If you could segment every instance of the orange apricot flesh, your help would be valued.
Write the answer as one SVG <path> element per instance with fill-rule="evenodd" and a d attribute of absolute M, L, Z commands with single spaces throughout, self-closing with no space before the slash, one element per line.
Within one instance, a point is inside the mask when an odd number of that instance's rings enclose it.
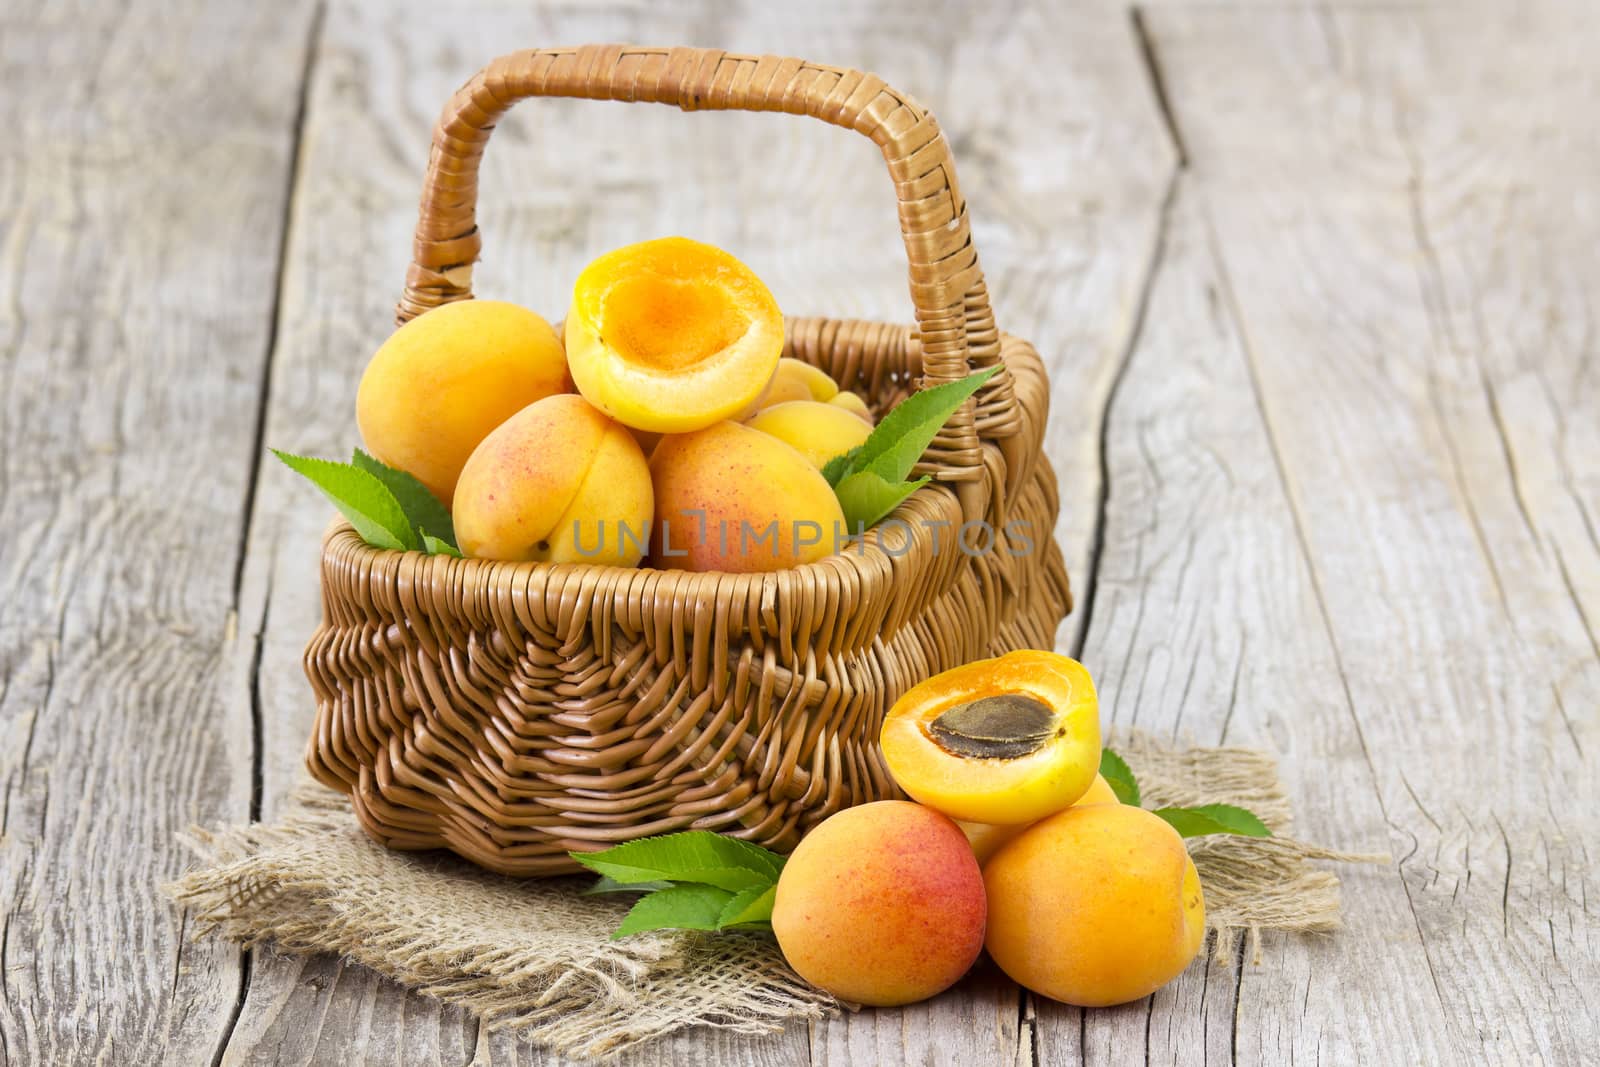
<path fill-rule="evenodd" d="M 768 288 L 736 258 L 717 248 L 679 237 L 669 237 L 627 246 L 597 258 L 579 275 L 566 324 L 566 353 L 574 383 L 588 400 L 608 415 L 634 429 L 659 433 L 681 433 L 701 429 L 746 410 L 761 394 L 776 371 L 783 344 L 783 320 Z"/>
<path fill-rule="evenodd" d="M 993 824 L 1024 824 L 1069 807 L 1086 794 L 1097 775 L 1101 751 L 1097 699 L 1090 676 L 1080 663 L 1056 653 L 1022 650 L 948 670 L 915 686 L 900 697 L 887 714 L 880 736 L 883 757 L 896 783 L 914 799 L 962 821 Z"/>

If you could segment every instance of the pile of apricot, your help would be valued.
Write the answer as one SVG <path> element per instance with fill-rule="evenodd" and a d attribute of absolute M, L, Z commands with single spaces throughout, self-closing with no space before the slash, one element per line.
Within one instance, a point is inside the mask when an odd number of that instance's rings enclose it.
<path fill-rule="evenodd" d="M 679 237 L 628 246 L 598 258 L 581 272 L 561 337 L 540 315 L 511 303 L 475 299 L 440 306 L 399 327 L 371 359 L 357 391 L 357 422 L 370 454 L 414 476 L 450 508 L 459 546 L 467 556 L 501 560 L 661 566 L 692 570 L 765 571 L 811 562 L 830 553 L 845 520 L 820 467 L 864 441 L 873 426 L 868 406 L 816 367 L 783 356 L 783 319 L 771 292 L 746 266 L 724 251 Z"/>
<path fill-rule="evenodd" d="M 782 950 L 798 975 L 846 1000 L 881 1006 L 907 1004 L 937 994 L 963 976 L 984 948 L 1006 975 L 1037 994 L 1080 1007 L 1106 1006 L 1143 998 L 1179 974 L 1197 954 L 1204 934 L 1204 905 L 1198 874 L 1178 833 L 1154 813 L 1121 804 L 1098 770 L 1101 752 L 1097 700 L 1090 676 L 1078 662 L 1052 653 L 1023 651 L 953 669 L 912 688 L 889 710 L 880 739 L 886 764 L 911 801 L 883 801 L 842 810 L 805 836 L 781 872 L 771 923 Z"/>

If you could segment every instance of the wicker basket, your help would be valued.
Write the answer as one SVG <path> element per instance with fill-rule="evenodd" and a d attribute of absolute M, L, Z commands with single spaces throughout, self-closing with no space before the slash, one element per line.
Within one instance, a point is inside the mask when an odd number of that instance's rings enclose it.
<path fill-rule="evenodd" d="M 1049 648 L 1070 603 L 1067 576 L 1052 534 L 1058 503 L 1054 476 L 1040 451 L 1049 389 L 1033 347 L 996 331 L 947 145 L 932 116 L 872 75 L 785 58 L 610 45 L 520 52 L 495 60 L 452 97 L 435 130 L 400 322 L 443 303 L 467 298 L 481 241 L 474 221 L 478 164 L 495 120 L 519 99 L 556 96 L 807 114 L 863 133 L 882 148 L 898 199 L 917 326 L 820 319 L 788 319 L 786 353 L 819 366 L 882 412 L 917 384 L 949 381 L 1000 361 L 1006 366 L 951 420 L 921 460 L 934 481 L 847 552 L 785 572 L 747 575 L 463 560 L 370 548 L 343 522 L 329 529 L 321 561 L 323 621 L 304 653 L 319 709 L 306 760 L 318 780 L 349 793 L 365 830 L 394 849 L 448 848 L 490 869 L 516 875 L 555 875 L 577 869 L 565 853 L 683 828 L 714 829 L 787 851 L 807 828 L 841 807 L 896 795 L 875 741 L 886 709 L 908 687 L 950 666 L 1019 647 Z M 965 522 L 969 549 L 980 549 L 999 531 L 991 552 L 959 551 L 952 541 Z"/>

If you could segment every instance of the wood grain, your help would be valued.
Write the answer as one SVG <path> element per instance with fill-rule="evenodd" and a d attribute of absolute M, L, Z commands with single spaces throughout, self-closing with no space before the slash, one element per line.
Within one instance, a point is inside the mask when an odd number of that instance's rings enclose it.
<path fill-rule="evenodd" d="M 216 941 L 184 944 L 184 919 L 156 890 L 189 862 L 175 835 L 192 823 L 246 818 L 251 789 L 249 708 L 223 693 L 236 628 L 234 590 L 255 441 L 261 371 L 268 348 L 308 7 L 296 2 L 265 10 L 181 2 L 10 6 L 0 17 L 6 83 L 0 101 L 0 493 L 5 535 L 0 593 L 0 1062 L 20 1064 L 207 1062 L 225 1036 L 240 988 L 239 952 Z"/>
<path fill-rule="evenodd" d="M 1077 578 L 1089 559 L 1098 504 L 1100 402 L 1125 351 L 1172 160 L 1125 13 L 1110 8 L 1060 13 L 1018 4 L 1004 19 L 982 16 L 964 6 L 897 3 L 866 9 L 845 3 L 787 13 L 772 5 L 726 5 L 714 13 L 658 5 L 520 10 L 484 5 L 446 13 L 418 4 L 396 19 L 346 6 L 331 7 L 312 73 L 303 161 L 292 221 L 265 439 L 274 447 L 334 456 L 356 444 L 351 405 L 364 358 L 386 335 L 403 270 L 429 131 L 439 105 L 473 68 L 509 47 L 595 40 L 683 41 L 754 50 L 773 48 L 877 71 L 932 106 L 952 138 L 1002 326 L 1034 339 L 1073 387 L 1056 392 L 1051 449 L 1064 483 L 1063 543 Z M 892 196 L 873 147 L 850 133 L 784 116 L 698 113 L 567 101 L 533 101 L 504 121 L 484 162 L 481 219 L 486 244 L 479 291 L 562 315 L 571 279 L 596 252 L 648 236 L 681 232 L 722 244 L 752 264 L 789 311 L 910 320 Z M 256 685 L 263 727 L 263 812 L 269 817 L 297 775 L 312 708 L 298 658 L 318 612 L 313 561 L 327 515 L 313 494 L 270 463 L 262 469 L 243 589 L 244 617 L 265 620 Z M 717 1052 L 717 1062 L 792 1062 L 796 1057 L 834 1063 L 1011 1061 L 1021 1046 L 1018 992 L 991 972 L 924 1007 L 851 1016 L 770 1039 L 687 1038 L 638 1058 L 640 1064 Z M 362 1004 L 386 1003 L 399 992 L 357 969 L 260 956 L 226 1062 L 318 1062 L 354 1045 L 381 1062 L 403 1053 L 413 1029 L 420 1056 L 446 1055 L 437 1009 L 418 997 L 408 1002 L 400 1036 L 378 1042 L 366 1033 L 370 1010 L 349 1018 L 318 1011 L 316 1026 L 302 1026 L 306 982 L 334 980 Z M 546 1061 L 499 1035 L 476 1046 L 478 1058 Z M 1052 80 L 1020 85 L 995 71 L 1034 64 L 1052 70 Z"/>
<path fill-rule="evenodd" d="M 1187 174 L 1172 205 L 1154 288 L 1133 355 L 1108 413 L 1108 461 L 1111 483 L 1094 616 L 1089 622 L 1084 660 L 1094 669 L 1105 721 L 1112 729 L 1143 729 L 1175 740 L 1252 745 L 1279 753 L 1306 838 L 1359 852 L 1385 851 L 1389 838 L 1371 773 L 1344 696 L 1337 662 L 1251 382 L 1250 371 L 1213 261 L 1208 227 Z M 1041 1064 L 1084 1064 L 1217 1062 L 1284 1063 L 1323 1056 L 1328 1062 L 1426 1062 L 1448 1050 L 1450 1037 L 1401 880 L 1394 869 L 1344 868 L 1347 929 L 1330 938 L 1268 937 L 1260 961 L 1227 955 L 1195 964 L 1176 982 L 1142 1003 L 1089 1013 L 1041 1001 L 1036 1007 Z"/>
<path fill-rule="evenodd" d="M 1482 1062 L 1578 1062 L 1593 1055 L 1600 971 L 1594 875 L 1600 828 L 1593 816 L 1600 672 L 1594 623 L 1600 615 L 1600 546 L 1594 538 L 1599 390 L 1593 368 L 1596 217 L 1586 178 L 1600 162 L 1600 137 L 1578 109 L 1595 91 L 1593 8 L 1453 11 L 1163 12 L 1151 21 L 1163 70 L 1215 231 L 1221 304 L 1235 316 L 1340 673 L 1338 690 L 1312 689 L 1306 700 L 1342 704 L 1373 776 L 1437 995 L 1460 1053 Z M 1240 1026 L 1240 1055 L 1275 1057 L 1274 1009 Z M 1345 983 L 1371 985 L 1374 975 L 1340 972 Z"/>

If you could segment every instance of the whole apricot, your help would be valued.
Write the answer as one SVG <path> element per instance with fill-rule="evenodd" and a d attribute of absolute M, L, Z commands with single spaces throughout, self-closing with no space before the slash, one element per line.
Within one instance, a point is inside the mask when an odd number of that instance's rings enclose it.
<path fill-rule="evenodd" d="M 666 436 L 657 445 L 649 461 L 655 489 L 656 521 L 651 543 L 652 566 L 697 571 L 760 572 L 783 569 L 815 561 L 833 553 L 836 538 L 844 536 L 844 517 L 836 496 L 817 468 L 795 449 L 776 438 L 735 422 L 723 422 L 693 433 Z"/>
<path fill-rule="evenodd" d="M 995 824 L 1028 823 L 1067 808 L 1086 794 L 1095 779 L 1101 756 L 1097 698 L 1090 675 L 1077 661 L 1048 651 L 1018 650 L 994 659 L 976 661 L 933 676 L 904 693 L 889 710 L 879 736 L 885 763 L 898 785 L 913 798 L 962 821 Z"/>
<path fill-rule="evenodd" d="M 853 392 L 847 391 L 841 391 L 827 401 L 831 405 L 839 407 L 850 412 L 866 422 L 870 427 L 874 422 L 872 413 L 860 396 Z"/>
<path fill-rule="evenodd" d="M 1142 999 L 1179 974 L 1197 954 L 1204 937 L 1204 902 L 1199 876 L 1179 834 L 1157 815 L 1134 806 L 1105 804 L 1071 808 L 1038 822 L 1001 848 L 983 868 L 989 908 L 986 947 L 1006 975 L 1034 992 L 1071 1005 L 1092 1008 Z"/>
<path fill-rule="evenodd" d="M 957 820 L 957 824 L 967 838 L 980 865 L 985 864 L 1003 845 L 1026 831 L 1032 824 L 995 824 L 968 822 Z M 1096 774 L 1094 782 L 1081 798 L 1071 806 L 1075 807 L 1119 803 L 1114 791 L 1102 776 Z"/>
<path fill-rule="evenodd" d="M 829 402 L 840 392 L 833 378 L 819 368 L 794 357 L 781 357 L 772 379 L 759 402 L 762 409 L 781 403 L 802 400 Z"/>
<path fill-rule="evenodd" d="M 839 811 L 811 831 L 788 859 L 779 878 L 771 922 L 784 957 L 802 978 L 846 1000 L 877 1006 L 902 1005 L 925 999 L 952 985 L 970 968 L 983 946 L 986 910 L 982 876 L 963 835 L 951 820 L 935 811 L 904 801 L 881 801 Z"/>
<path fill-rule="evenodd" d="M 466 300 L 439 306 L 399 327 L 378 350 L 365 369 L 357 392 L 357 423 L 367 450 L 380 461 L 414 475 L 445 504 L 450 504 L 457 480 L 471 452 L 493 429 L 532 402 L 572 389 L 560 340 L 548 322 L 530 310 L 500 301 Z"/>
<path fill-rule="evenodd" d="M 744 425 L 772 436 L 791 445 L 820 470 L 830 459 L 862 444 L 871 433 L 871 427 L 843 408 L 812 400 L 795 400 L 766 407 Z"/>
<path fill-rule="evenodd" d="M 704 428 L 751 406 L 772 378 L 783 347 L 783 319 L 769 289 L 740 261 L 720 249 L 676 236 L 629 245 L 595 259 L 579 276 L 565 327 L 567 357 L 576 387 L 599 409 L 630 427 L 650 432 L 679 433 Z"/>
<path fill-rule="evenodd" d="M 452 516 L 460 548 L 470 557 L 512 561 L 573 562 L 635 566 L 647 546 L 653 511 L 653 490 L 648 466 L 635 437 L 576 394 L 559 394 L 529 405 L 489 434 L 468 459 L 457 485 Z"/>

